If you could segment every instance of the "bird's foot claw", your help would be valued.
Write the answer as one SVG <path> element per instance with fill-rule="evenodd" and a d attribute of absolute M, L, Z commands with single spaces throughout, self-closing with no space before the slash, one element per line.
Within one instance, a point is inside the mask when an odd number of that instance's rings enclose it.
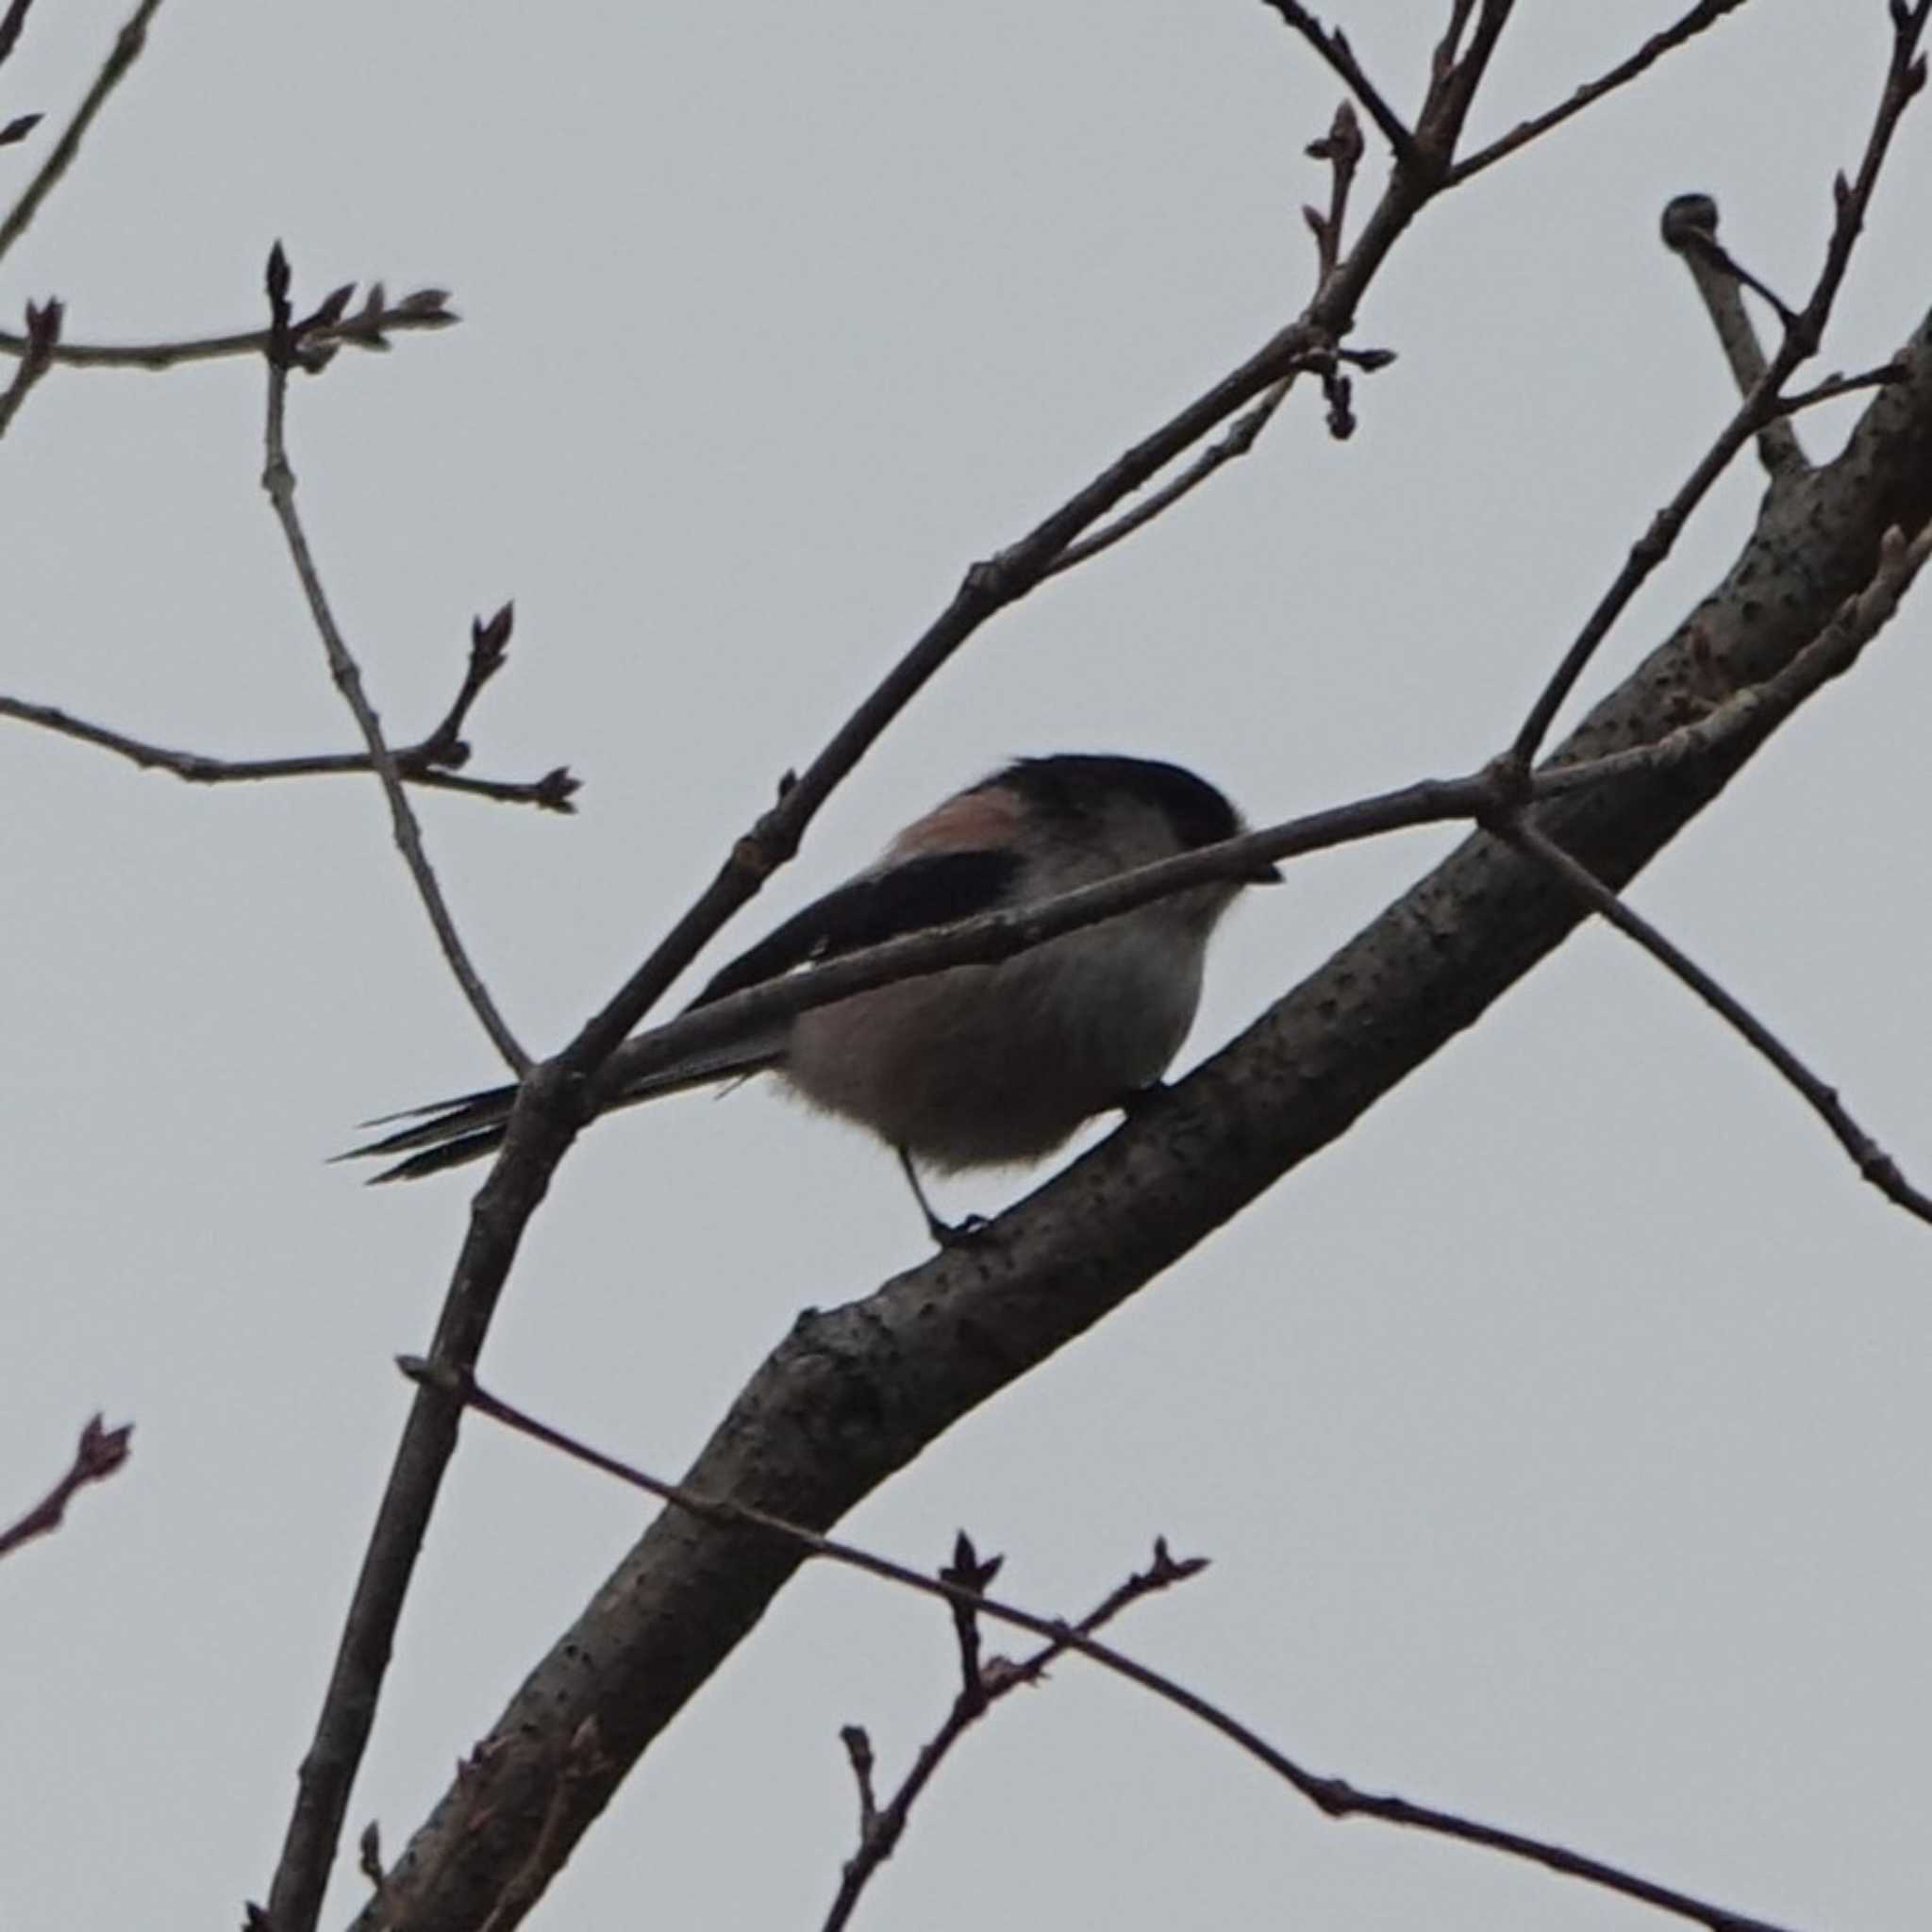
<path fill-rule="evenodd" d="M 955 1223 L 949 1223 L 928 1214 L 928 1229 L 935 1242 L 943 1249 L 967 1246 L 982 1240 L 993 1224 L 988 1218 L 973 1213 Z"/>

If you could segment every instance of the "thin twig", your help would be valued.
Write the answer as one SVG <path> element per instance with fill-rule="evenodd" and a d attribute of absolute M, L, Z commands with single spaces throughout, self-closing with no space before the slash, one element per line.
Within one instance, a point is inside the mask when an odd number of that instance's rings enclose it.
<path fill-rule="evenodd" d="M 503 1886 L 477 1932 L 502 1932 L 522 1923 L 543 1892 L 568 1841 L 563 1834 L 577 1800 L 579 1789 L 608 1769 L 601 1724 L 594 1713 L 584 1718 L 565 1742 L 557 1762 L 543 1817 L 525 1861 Z"/>
<path fill-rule="evenodd" d="M 1292 372 L 1278 382 L 1174 478 L 1129 510 L 1069 546 L 1041 574 L 1043 581 L 1089 560 L 1149 523 L 1199 486 L 1224 465 L 1248 454 L 1291 391 L 1296 375 Z"/>
<path fill-rule="evenodd" d="M 1507 134 L 1452 165 L 1444 185 L 1457 185 L 1525 145 L 1642 74 L 1659 58 L 1744 4 L 1747 0 L 1700 0 L 1678 21 L 1651 37 L 1637 51 L 1598 78 L 1578 88 L 1564 103 L 1520 124 Z"/>
<path fill-rule="evenodd" d="M 1424 155 L 1433 189 L 1440 191 L 1445 186 L 1473 104 L 1514 7 L 1514 0 L 1482 0 L 1466 50 L 1449 61 L 1432 60 L 1431 77 L 1416 125 L 1417 145 Z"/>
<path fill-rule="evenodd" d="M 358 668 L 334 619 L 295 507 L 295 477 L 288 458 L 285 435 L 286 393 L 290 370 L 299 350 L 288 300 L 289 268 L 278 242 L 270 254 L 268 283 L 272 308 L 271 343 L 266 358 L 268 379 L 263 484 L 280 525 L 336 683 L 356 720 L 389 805 L 395 840 L 425 908 L 448 965 L 484 1029 L 514 1074 L 523 1076 L 531 1063 L 501 1016 L 461 942 L 426 855 L 395 760 L 382 735 L 379 721 L 363 690 Z"/>
<path fill-rule="evenodd" d="M 977 1673 L 971 1690 L 962 1689 L 935 1735 L 922 1747 L 902 1784 L 884 1807 L 878 1806 L 872 1781 L 871 1741 L 861 1726 L 848 1725 L 841 1732 L 859 1793 L 860 1832 L 858 1849 L 842 1869 L 839 1890 L 824 1923 L 824 1932 L 842 1932 L 873 1874 L 892 1855 L 903 1835 L 911 1808 L 954 1746 L 993 1703 L 1024 1685 L 1037 1684 L 1070 1646 L 1065 1638 L 1056 1638 L 1019 1661 L 997 1658 Z M 1094 1608 L 1071 1627 L 1073 1635 L 1090 1637 L 1133 1603 L 1197 1574 L 1206 1567 L 1206 1558 L 1173 1559 L 1164 1539 L 1157 1539 L 1150 1569 L 1131 1574 Z M 971 1617 L 974 1611 L 955 1603 L 955 1616 Z"/>
<path fill-rule="evenodd" d="M 184 364 L 266 353 L 271 333 L 265 328 L 211 337 L 144 344 L 60 344 L 51 359 L 61 366 L 163 371 Z M 386 348 L 390 334 L 438 329 L 453 325 L 460 319 L 447 308 L 448 291 L 428 287 L 382 307 L 372 315 L 366 308 L 331 324 L 304 325 L 303 341 L 311 346 L 339 344 L 375 349 Z M 0 354 L 24 355 L 29 346 L 27 337 L 0 329 Z"/>
<path fill-rule="evenodd" d="M 1326 28 L 1299 0 L 1264 0 L 1270 7 L 1316 51 L 1350 90 L 1388 141 L 1398 166 L 1419 174 L 1424 166 L 1414 136 L 1399 118 L 1358 63 L 1342 30 Z"/>
<path fill-rule="evenodd" d="M 506 605 L 491 621 L 475 621 L 464 679 L 447 714 L 424 740 L 391 752 L 396 773 L 407 783 L 563 813 L 575 812 L 574 797 L 582 785 L 565 767 L 557 767 L 535 781 L 518 782 L 476 778 L 458 772 L 472 754 L 460 732 L 472 704 L 503 661 L 511 608 Z M 57 708 L 0 695 L 0 717 L 11 718 L 114 753 L 141 768 L 163 770 L 191 784 L 224 784 L 368 773 L 376 769 L 369 752 L 303 755 L 242 761 L 162 747 L 72 716 Z"/>
<path fill-rule="evenodd" d="M 1807 410 L 1817 405 L 1860 391 L 1890 386 L 1905 379 L 1907 374 L 1907 365 L 1898 361 L 1890 361 L 1869 370 L 1850 375 L 1834 374 L 1807 390 L 1785 394 L 1779 401 L 1779 413 L 1789 416 Z"/>
<path fill-rule="evenodd" d="M 1842 283 L 1894 135 L 1907 108 L 1927 84 L 1927 62 L 1919 48 L 1932 8 L 1932 0 L 1889 0 L 1893 38 L 1885 86 L 1855 179 L 1848 182 L 1841 172 L 1833 181 L 1836 214 L 1824 267 L 1812 294 L 1790 329 L 1795 347 L 1794 363 L 1816 352 L 1838 291 Z"/>
<path fill-rule="evenodd" d="M 11 0 L 4 18 L 0 18 L 0 65 L 4 63 L 14 52 L 33 0 Z"/>
<path fill-rule="evenodd" d="M 162 0 L 142 0 L 118 33 L 108 55 L 75 115 L 0 225 L 0 259 L 4 258 L 33 219 L 40 206 L 70 167 L 92 123 L 112 92 L 142 53 L 149 25 Z"/>
<path fill-rule="evenodd" d="M 861 1842 L 873 1832 L 878 1810 L 872 1774 L 874 1763 L 870 1739 L 863 1726 L 849 1724 L 841 1727 L 840 1735 L 846 1751 L 853 1773 L 859 1801 L 859 1824 Z"/>
<path fill-rule="evenodd" d="M 45 375 L 59 339 L 63 315 L 62 304 L 57 298 L 40 306 L 30 301 L 25 306 L 25 349 L 8 387 L 0 396 L 0 439 L 4 437 L 17 410 L 34 386 Z"/>
<path fill-rule="evenodd" d="M 1696 508 L 1755 433 L 1764 406 L 1772 400 L 1768 383 L 1740 408 L 1714 440 L 1671 501 L 1656 514 L 1643 535 L 1632 546 L 1615 578 L 1601 596 L 1528 712 L 1514 740 L 1513 754 L 1524 766 L 1536 757 L 1556 717 L 1601 643 L 1649 576 L 1665 560 Z"/>
<path fill-rule="evenodd" d="M 1540 800 L 1640 774 L 1654 774 L 1688 763 L 1694 765 L 1742 744 L 1760 742 L 1810 694 L 1855 666 L 1865 646 L 1892 617 L 1905 592 L 1932 554 L 1932 524 L 1908 543 L 1895 525 L 1881 540 L 1879 568 L 1869 585 L 1842 602 L 1831 622 L 1770 679 L 1737 691 L 1710 711 L 1653 742 L 1579 763 L 1546 767 L 1531 779 L 1528 797 Z"/>
<path fill-rule="evenodd" d="M 1533 825 L 1520 819 L 1496 824 L 1497 833 L 1556 875 L 1576 897 L 1642 948 L 1696 994 L 1755 1048 L 1817 1113 L 1855 1164 L 1862 1178 L 1913 1217 L 1932 1226 L 1932 1199 L 1908 1184 L 1893 1159 L 1857 1123 L 1841 1104 L 1836 1091 L 1821 1079 L 1747 1008 L 1590 871 Z"/>
<path fill-rule="evenodd" d="M 55 1530 L 63 1520 L 67 1504 L 80 1489 L 104 1479 L 118 1470 L 129 1456 L 132 1424 L 108 1429 L 98 1412 L 83 1426 L 70 1468 L 43 1499 L 8 1528 L 0 1531 L 0 1558 L 8 1556 L 28 1541 Z"/>
<path fill-rule="evenodd" d="M 1343 1780 L 1312 1773 L 1208 1700 L 1065 1621 L 1044 1617 L 960 1584 L 953 1584 L 731 1499 L 699 1496 L 575 1439 L 489 1393 L 467 1373 L 455 1373 L 417 1357 L 401 1357 L 397 1364 L 410 1379 L 434 1386 L 447 1398 L 709 1523 L 776 1535 L 808 1552 L 1038 1635 L 1058 1649 L 1084 1657 L 1193 1716 L 1257 1759 L 1329 1817 L 1366 1816 L 1502 1851 L 1723 1932 L 1776 1932 L 1776 1928 L 1550 1842 L 1392 1796 L 1364 1793 Z"/>
<path fill-rule="evenodd" d="M 1353 182 L 1365 150 L 1358 119 L 1346 98 L 1337 107 L 1328 133 L 1308 144 L 1305 151 L 1309 158 L 1328 163 L 1331 175 L 1329 204 L 1325 211 L 1305 205 L 1303 215 L 1316 241 L 1318 284 L 1333 272 L 1343 252 L 1346 211 Z"/>
<path fill-rule="evenodd" d="M 1432 53 L 1432 78 L 1440 79 L 1453 68 L 1458 58 L 1462 37 L 1474 6 L 1474 0 L 1452 0 L 1450 17 L 1441 39 Z"/>
<path fill-rule="evenodd" d="M 1916 52 L 1932 0 L 1918 0 L 1917 6 L 1893 8 L 1894 40 L 1886 80 L 1855 183 L 1837 180 L 1837 212 L 1822 269 L 1809 299 L 1789 327 L 1768 368 L 1669 505 L 1657 515 L 1586 622 L 1530 709 L 1513 742 L 1512 755 L 1526 768 L 1599 644 L 1643 583 L 1668 555 L 1696 506 L 1742 446 L 1780 407 L 1779 390 L 1798 365 L 1816 350 L 1900 116 L 1925 81 L 1925 62 Z"/>
<path fill-rule="evenodd" d="M 201 753 L 158 746 L 71 716 L 58 708 L 0 696 L 0 715 L 108 750 L 142 768 L 165 771 L 187 782 L 211 785 L 369 773 L 375 768 L 367 752 L 305 755 L 256 759 L 226 759 Z M 575 812 L 574 796 L 582 783 L 562 766 L 533 781 L 496 781 L 440 769 L 425 760 L 421 745 L 398 749 L 393 755 L 398 774 L 406 783 L 564 813 Z"/>

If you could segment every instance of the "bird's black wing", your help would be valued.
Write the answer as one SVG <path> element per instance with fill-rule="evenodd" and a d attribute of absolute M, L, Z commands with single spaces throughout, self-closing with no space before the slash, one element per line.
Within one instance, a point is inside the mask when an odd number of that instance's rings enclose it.
<path fill-rule="evenodd" d="M 1024 862 L 1011 851 L 975 849 L 918 855 L 851 880 L 798 912 L 714 975 L 691 1004 L 695 1008 L 778 977 L 793 969 L 989 911 L 1001 903 Z"/>
<path fill-rule="evenodd" d="M 717 974 L 691 1004 L 696 1007 L 777 977 L 798 967 L 972 916 L 1000 904 L 1024 862 L 1015 854 L 989 849 L 922 855 L 857 878 L 808 906 Z M 496 1149 L 517 1089 L 503 1086 L 366 1124 L 375 1126 L 409 1123 L 350 1151 L 350 1157 L 402 1155 L 408 1157 L 375 1177 L 380 1181 L 419 1177 L 483 1157 Z M 620 1106 L 772 1064 L 781 1056 L 785 1024 L 780 1021 L 771 1037 L 723 1045 L 645 1077 L 608 1104 Z"/>

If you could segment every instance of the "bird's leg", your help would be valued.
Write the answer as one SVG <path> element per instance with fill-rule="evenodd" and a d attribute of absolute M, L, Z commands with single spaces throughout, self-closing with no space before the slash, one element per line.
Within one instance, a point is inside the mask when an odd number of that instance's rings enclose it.
<path fill-rule="evenodd" d="M 1116 1103 L 1125 1119 L 1131 1121 L 1155 1111 L 1172 1091 L 1167 1083 L 1157 1077 L 1144 1085 L 1129 1090 Z"/>
<path fill-rule="evenodd" d="M 926 1197 L 908 1150 L 902 1146 L 894 1148 L 902 1170 L 924 1218 L 930 1234 L 937 1244 L 942 1247 L 958 1246 L 975 1239 L 990 1224 L 981 1216 L 972 1215 L 956 1224 L 946 1222 L 936 1214 Z"/>

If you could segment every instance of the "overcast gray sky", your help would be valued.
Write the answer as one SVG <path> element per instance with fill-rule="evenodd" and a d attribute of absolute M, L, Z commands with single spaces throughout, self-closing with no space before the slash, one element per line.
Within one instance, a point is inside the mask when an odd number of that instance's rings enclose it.
<path fill-rule="evenodd" d="M 145 58 L 0 278 L 0 309 L 58 292 L 75 341 L 254 326 L 267 245 L 282 237 L 307 299 L 351 276 L 451 287 L 464 324 L 294 385 L 289 431 L 312 541 L 386 723 L 423 730 L 455 690 L 470 615 L 517 598 L 512 662 L 472 721 L 478 772 L 522 778 L 566 760 L 588 780 L 575 820 L 418 795 L 429 844 L 481 965 L 526 1041 L 558 1043 L 683 907 L 732 839 L 982 557 L 1260 341 L 1306 295 L 1312 256 L 1298 215 L 1338 87 L 1255 0 L 616 8 L 169 0 Z M 1858 1180 L 1797 1101 L 1647 960 L 1591 928 L 1326 1153 L 1085 1340 L 962 1424 L 846 1525 L 881 1551 L 932 1564 L 966 1525 L 1021 1602 L 1078 1612 L 1168 1538 L 1214 1567 L 1119 1626 L 1119 1639 L 1319 1769 L 1568 1842 L 1737 1907 L 1807 1928 L 1924 1924 L 1932 1248 Z M 491 1079 L 495 1061 L 434 951 L 369 780 L 201 791 L 10 724 L 0 728 L 5 1244 L 0 1517 L 52 1480 L 87 1412 L 137 1421 L 134 1464 L 0 1574 L 0 1911 L 8 1926 L 226 1925 L 265 1887 L 407 1394 L 390 1357 L 425 1343 L 466 1213 L 462 1180 L 372 1194 L 325 1161 L 364 1115 Z M 1357 341 L 1398 349 L 1340 446 L 1299 395 L 1254 456 L 1145 534 L 990 625 L 858 771 L 742 935 L 862 863 L 896 820 L 1017 752 L 1122 749 L 1195 764 L 1261 821 L 1474 763 L 1500 744 L 1601 589 L 1733 406 L 1714 343 L 1655 222 L 1672 192 L 1713 192 L 1740 258 L 1788 294 L 1807 286 L 1883 73 L 1881 0 L 1757 0 L 1629 92 L 1432 209 L 1374 286 Z M 1663 1921 L 1522 1865 L 1315 1814 L 1203 1728 L 1074 1663 L 1000 1710 L 940 1777 L 860 1915 L 872 1926 L 1611 1927 Z M 240 756 L 340 747 L 350 736 L 258 486 L 262 372 L 244 361 L 166 375 L 57 373 L 27 400 L 0 460 L 8 610 L 0 686 L 165 742 Z M 647 1108 L 588 1136 L 537 1221 L 483 1366 L 502 1391 L 661 1472 L 676 1471 L 797 1309 L 860 1295 L 924 1250 L 889 1156 L 757 1089 Z M 1818 700 L 1635 888 L 1634 899 L 1787 1032 L 1924 1184 L 1932 1177 L 1923 723 L 1932 692 L 1923 594 L 1857 675 Z M 943 1616 L 864 1578 L 808 1572 L 645 1760 L 539 1911 L 538 1924 L 815 1925 L 854 1837 L 840 1725 L 865 1723 L 890 1777 L 942 1715 L 957 1670 Z M 352 1817 L 395 1847 L 643 1520 L 632 1496 L 523 1442 L 471 1425 L 429 1540 Z M 1451 841 L 1419 834 L 1307 861 L 1227 922 L 1189 1060 L 1212 1048 L 1340 942 Z M 1931 108 L 1904 130 L 1822 366 L 1880 361 L 1925 309 Z M 1490 134 L 1569 92 L 1678 8 L 1522 5 L 1475 125 Z M 1593 696 L 1646 651 L 1735 554 L 1761 483 L 1740 464 L 1591 672 Z M 76 100 L 125 7 L 49 0 L 0 79 L 0 118 Z M 1398 104 L 1414 100 L 1441 6 L 1335 6 Z M 1031 1183 L 1001 1174 L 950 1186 L 942 1205 L 991 1212 Z M 1 199 L 46 148 L 0 150 Z M 1834 447 L 1850 408 L 1806 420 L 1812 449 Z M 364 1896 L 348 1859 L 328 1923 Z"/>

